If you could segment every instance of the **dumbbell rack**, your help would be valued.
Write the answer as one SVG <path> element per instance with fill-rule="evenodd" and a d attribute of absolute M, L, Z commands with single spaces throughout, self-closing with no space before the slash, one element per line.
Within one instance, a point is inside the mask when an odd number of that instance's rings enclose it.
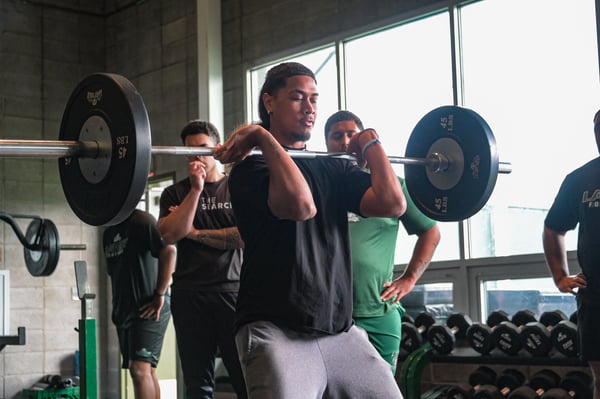
<path fill-rule="evenodd" d="M 477 352 L 458 339 L 456 346 L 450 355 L 437 355 L 428 342 L 424 344 L 419 348 L 405 357 L 398 360 L 403 363 L 399 371 L 399 383 L 404 399 L 421 399 L 421 379 L 424 369 L 431 363 L 475 364 L 496 365 L 571 366 L 578 367 L 584 367 L 588 365 L 578 358 L 571 358 L 558 354 L 554 354 L 544 357 L 535 357 L 527 353 L 523 353 L 516 356 L 510 356 L 494 350 L 488 355 L 482 355 Z"/>

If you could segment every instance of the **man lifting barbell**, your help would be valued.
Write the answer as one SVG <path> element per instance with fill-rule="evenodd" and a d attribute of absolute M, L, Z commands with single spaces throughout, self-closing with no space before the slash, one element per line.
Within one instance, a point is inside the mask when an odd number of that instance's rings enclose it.
<path fill-rule="evenodd" d="M 352 282 L 347 220 L 347 211 L 365 216 L 398 217 L 405 211 L 406 203 L 401 187 L 375 131 L 371 129 L 356 135 L 349 142 L 349 152 L 360 154 L 357 162 L 368 161 L 372 174 L 366 173 L 353 163 L 343 159 L 321 158 L 313 160 L 292 159 L 284 148 L 302 150 L 310 137 L 316 116 L 318 93 L 314 73 L 299 63 L 283 63 L 268 71 L 259 99 L 261 125 L 244 126 L 234 132 L 225 143 L 214 151 L 215 157 L 223 163 L 237 162 L 230 174 L 231 202 L 245 246 L 237 308 L 237 344 L 250 398 L 315 398 L 346 397 L 386 399 L 403 397 L 388 365 L 369 342 L 365 333 L 352 323 Z M 247 156 L 256 145 L 262 149 L 262 156 Z"/>

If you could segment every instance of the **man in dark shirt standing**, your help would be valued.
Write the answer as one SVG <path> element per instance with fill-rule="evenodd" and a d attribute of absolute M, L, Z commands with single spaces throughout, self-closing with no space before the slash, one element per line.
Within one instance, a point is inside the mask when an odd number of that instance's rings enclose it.
<path fill-rule="evenodd" d="M 124 222 L 106 229 L 103 235 L 103 245 L 108 273 L 111 279 L 113 307 L 112 312 L 112 320 L 117 329 L 122 359 L 122 368 L 129 368 L 134 386 L 135 399 L 160 399 L 160 389 L 155 370 L 159 359 L 165 332 L 170 319 L 170 303 L 167 292 L 173 270 L 175 266 L 176 250 L 173 245 L 165 245 L 158 230 L 156 219 L 150 214 L 136 209 Z"/>
<path fill-rule="evenodd" d="M 189 177 L 165 189 L 161 196 L 160 207 L 159 228 L 166 242 L 172 244 L 177 243 L 178 253 L 176 270 L 173 276 L 172 297 L 172 309 L 177 341 L 185 382 L 187 397 L 191 399 L 213 399 L 215 360 L 218 348 L 238 398 L 246 398 L 246 391 L 235 345 L 233 324 L 239 284 L 239 275 L 242 259 L 242 242 L 237 229 L 229 196 L 228 176 L 220 170 L 213 156 L 189 157 Z M 182 130 L 181 138 L 185 146 L 214 147 L 220 140 L 218 130 L 209 122 L 196 120 L 188 123 Z"/>

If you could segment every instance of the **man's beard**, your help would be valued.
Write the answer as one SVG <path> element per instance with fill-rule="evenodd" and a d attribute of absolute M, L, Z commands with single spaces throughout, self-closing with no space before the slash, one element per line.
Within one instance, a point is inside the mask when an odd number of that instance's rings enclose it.
<path fill-rule="evenodd" d="M 299 132 L 293 132 L 291 136 L 292 137 L 294 141 L 301 141 L 305 142 L 309 140 L 311 137 L 311 131 L 309 130 L 305 130 L 307 131 Z"/>

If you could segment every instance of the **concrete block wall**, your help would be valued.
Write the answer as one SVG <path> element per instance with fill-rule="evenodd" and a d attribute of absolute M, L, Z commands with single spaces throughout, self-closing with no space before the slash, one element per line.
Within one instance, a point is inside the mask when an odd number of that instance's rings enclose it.
<path fill-rule="evenodd" d="M 26 326 L 26 346 L 7 346 L 0 354 L 0 398 L 18 398 L 22 389 L 30 386 L 46 374 L 74 375 L 74 354 L 78 347 L 78 335 L 74 330 L 80 317 L 80 301 L 72 299 L 72 288 L 76 286 L 72 263 L 80 258 L 88 261 L 91 291 L 104 295 L 105 278 L 99 273 L 98 250 L 98 229 L 82 224 L 68 208 L 60 183 L 57 159 L 19 159 L 1 158 L 0 163 L 0 210 L 15 214 L 39 215 L 52 220 L 58 227 L 61 243 L 87 244 L 87 251 L 61 251 L 58 267 L 50 277 L 31 277 L 24 263 L 22 246 L 11 228 L 5 223 L 1 223 L 0 268 L 10 271 L 10 335 L 15 335 L 18 326 Z M 64 106 L 71 91 L 80 78 L 91 71 L 104 69 L 103 19 L 95 16 L 93 8 L 81 13 L 59 7 L 42 7 L 19 1 L 1 1 L 0 7 L 0 138 L 56 140 Z M 106 316 L 98 319 L 99 331 L 106 329 Z M 21 220 L 21 228 L 24 232 L 30 220 Z"/>
<path fill-rule="evenodd" d="M 196 36 L 195 0 L 176 1 L 171 0 L 83 2 L 76 0 L 60 0 L 37 2 L 2 0 L 0 4 L 0 139 L 57 139 L 63 110 L 70 94 L 79 81 L 92 72 L 119 73 L 131 80 L 143 96 L 149 115 L 155 145 L 179 144 L 179 132 L 185 121 L 197 117 Z M 10 335 L 15 335 L 18 326 L 25 326 L 27 343 L 23 346 L 8 346 L 0 352 L 0 399 L 19 399 L 21 389 L 30 386 L 46 374 L 74 375 L 74 353 L 78 346 L 78 337 L 74 329 L 81 317 L 80 300 L 72 300 L 72 288 L 76 286 L 72 263 L 79 259 L 87 260 L 90 290 L 97 294 L 94 315 L 97 320 L 97 334 L 100 398 L 120 397 L 119 384 L 120 372 L 119 353 L 114 327 L 110 321 L 110 289 L 103 263 L 100 242 L 102 229 L 84 224 L 70 210 L 63 194 L 56 159 L 0 158 L 0 212 L 39 215 L 55 222 L 59 230 L 60 242 L 68 244 L 84 243 L 88 248 L 84 251 L 61 251 L 57 270 L 49 277 L 31 277 L 25 268 L 22 246 L 8 224 L 0 223 L 0 269 L 10 271 Z M 161 157 L 153 160 L 153 169 L 157 171 L 186 171 L 181 157 Z M 25 230 L 29 221 L 24 219 L 21 228 Z"/>
<path fill-rule="evenodd" d="M 116 12 L 109 6 L 106 21 L 106 66 L 108 71 L 118 73 L 129 79 L 141 94 L 147 109 L 152 130 L 153 145 L 180 145 L 179 131 L 188 120 L 198 117 L 198 94 L 196 28 L 196 0 L 150 0 L 131 6 L 125 7 Z M 162 156 L 153 156 L 152 168 L 158 173 L 177 171 L 177 176 L 187 176 L 186 162 L 182 157 Z"/>

